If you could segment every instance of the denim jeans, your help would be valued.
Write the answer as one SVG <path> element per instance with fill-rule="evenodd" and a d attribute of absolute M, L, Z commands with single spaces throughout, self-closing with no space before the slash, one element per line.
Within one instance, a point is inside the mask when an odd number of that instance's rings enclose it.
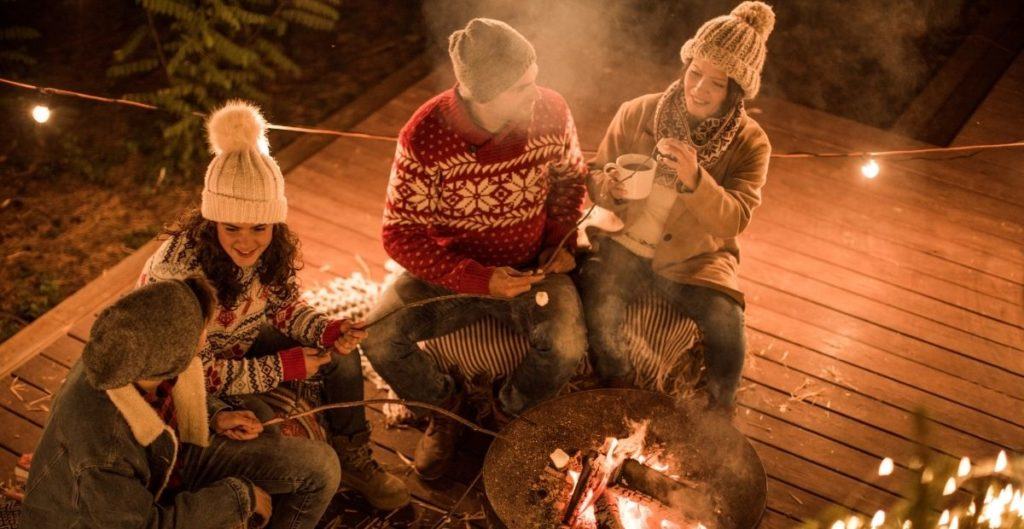
<path fill-rule="evenodd" d="M 336 454 L 332 448 L 324 443 L 303 438 L 288 437 L 265 431 L 260 437 L 249 441 L 235 441 L 219 436 L 213 436 L 207 448 L 182 443 L 182 484 L 185 489 L 194 489 L 227 477 L 246 478 L 272 496 L 273 512 L 268 525 L 270 529 L 313 529 L 323 515 L 338 488 L 340 481 L 340 465 Z"/>
<path fill-rule="evenodd" d="M 623 322 L 626 307 L 641 296 L 653 290 L 666 299 L 675 310 L 696 322 L 703 335 L 709 395 L 713 406 L 732 407 L 738 386 L 746 350 L 743 307 L 733 298 L 715 289 L 671 281 L 653 273 L 650 260 L 636 255 L 615 241 L 606 238 L 601 240 L 599 251 L 582 265 L 580 277 L 580 291 L 587 323 L 594 367 L 600 378 L 632 380 L 635 374 L 625 337 L 619 330 Z"/>
<path fill-rule="evenodd" d="M 348 354 L 342 355 L 331 349 L 331 361 L 320 368 L 317 376 L 323 381 L 323 396 L 325 404 L 332 403 L 360 401 L 364 399 L 364 388 L 359 349 L 357 348 Z M 329 410 L 324 413 L 329 432 L 332 437 L 340 436 L 353 441 L 367 441 L 369 437 L 369 425 L 366 419 L 364 406 Z M 258 337 L 247 353 L 249 357 L 276 353 L 284 349 L 302 345 L 269 325 L 262 328 Z M 265 420 L 261 415 L 269 412 L 269 407 L 262 411 L 259 399 L 248 398 L 244 400 L 246 407 Z"/>
<path fill-rule="evenodd" d="M 442 372 L 418 347 L 418 342 L 449 334 L 489 316 L 505 321 L 528 336 L 530 351 L 501 388 L 499 398 L 506 413 L 516 414 L 556 394 L 571 377 L 586 354 L 586 336 L 579 297 L 572 280 L 564 274 L 553 274 L 535 284 L 532 290 L 509 300 L 462 298 L 429 304 L 396 312 L 371 329 L 362 349 L 376 370 L 401 397 L 438 405 L 446 403 L 455 392 L 452 376 Z M 449 289 L 423 281 L 404 272 L 383 295 L 379 304 L 369 316 L 370 320 L 406 304 L 433 297 L 454 294 Z M 541 291 L 548 293 L 549 303 L 543 307 L 536 304 L 535 295 Z"/>

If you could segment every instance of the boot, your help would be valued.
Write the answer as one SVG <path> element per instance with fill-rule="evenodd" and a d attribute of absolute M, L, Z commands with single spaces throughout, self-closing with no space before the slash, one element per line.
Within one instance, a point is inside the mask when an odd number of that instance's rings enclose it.
<path fill-rule="evenodd" d="M 421 479 L 427 481 L 436 480 L 444 475 L 451 463 L 455 453 L 456 443 L 462 430 L 462 425 L 443 415 L 435 412 L 430 413 L 428 427 L 417 443 L 414 456 L 414 470 Z M 441 407 L 458 414 L 461 402 L 461 396 L 457 393 Z"/>
<path fill-rule="evenodd" d="M 347 436 L 335 436 L 330 443 L 337 453 L 341 464 L 342 484 L 360 493 L 376 510 L 393 510 L 407 505 L 412 500 L 409 491 L 403 480 L 385 470 L 373 457 L 367 434 L 350 440 Z"/>

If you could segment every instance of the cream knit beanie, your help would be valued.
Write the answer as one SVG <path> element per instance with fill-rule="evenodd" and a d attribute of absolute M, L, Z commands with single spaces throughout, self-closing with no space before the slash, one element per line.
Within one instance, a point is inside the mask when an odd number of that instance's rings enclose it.
<path fill-rule="evenodd" d="M 284 191 L 284 180 L 278 164 L 267 152 L 261 152 L 261 148 L 268 149 L 266 141 L 266 122 L 257 107 L 242 101 L 230 101 L 222 108 L 213 113 L 206 124 L 212 152 L 215 156 L 209 165 L 206 173 L 202 195 L 201 214 L 206 219 L 217 222 L 263 224 L 279 223 L 286 221 L 287 203 Z"/>
<path fill-rule="evenodd" d="M 710 62 L 722 70 L 742 88 L 746 99 L 753 99 L 759 91 L 761 74 L 766 54 L 766 41 L 775 24 L 775 16 L 771 6 L 759 1 L 745 1 L 740 4 L 728 15 L 717 17 L 707 22 L 699 28 L 695 36 L 687 41 L 680 50 L 680 57 L 685 64 L 696 57 Z"/>
<path fill-rule="evenodd" d="M 468 23 L 465 28 L 452 33 L 449 38 L 449 52 L 457 80 L 470 99 L 482 103 L 490 101 L 515 84 L 536 60 L 536 54 L 533 46 L 522 34 L 504 22 L 498 20 L 483 18 L 475 18 Z"/>

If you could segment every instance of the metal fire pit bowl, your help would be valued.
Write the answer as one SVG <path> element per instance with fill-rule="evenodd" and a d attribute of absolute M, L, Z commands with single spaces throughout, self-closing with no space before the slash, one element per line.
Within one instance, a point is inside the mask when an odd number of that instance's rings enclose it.
<path fill-rule="evenodd" d="M 495 439 L 485 457 L 483 473 L 488 519 L 492 527 L 498 529 L 556 529 L 562 514 L 552 506 L 552 498 L 564 491 L 539 489 L 550 453 L 559 448 L 568 451 L 600 447 L 605 437 L 625 438 L 630 432 L 625 418 L 635 421 L 650 420 L 646 445 L 661 444 L 674 460 L 671 472 L 681 473 L 690 481 L 708 485 L 721 509 L 708 520 L 700 520 L 710 529 L 752 529 L 757 525 L 765 509 L 766 495 L 766 476 L 762 463 L 747 439 L 722 416 L 705 413 L 695 406 L 691 409 L 677 407 L 670 397 L 654 392 L 629 389 L 600 389 L 573 393 L 547 401 L 527 411 L 503 430 L 504 439 Z"/>

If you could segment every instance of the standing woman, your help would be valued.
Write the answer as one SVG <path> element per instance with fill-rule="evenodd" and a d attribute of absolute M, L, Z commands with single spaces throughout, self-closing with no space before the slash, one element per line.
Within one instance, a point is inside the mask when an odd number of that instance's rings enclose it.
<path fill-rule="evenodd" d="M 745 113 L 743 101 L 757 96 L 766 52 L 766 40 L 776 20 L 770 6 L 756 0 L 741 3 L 728 15 L 709 20 L 681 47 L 682 76 L 661 93 L 642 96 L 622 104 L 610 125 L 594 160 L 588 184 L 592 200 L 616 213 L 626 225 L 621 232 L 601 238 L 597 253 L 582 266 L 581 290 L 595 369 L 606 385 L 632 385 L 635 374 L 623 333 L 619 332 L 627 306 L 644 291 L 656 290 L 682 315 L 694 319 L 703 333 L 710 405 L 723 410 L 732 409 L 745 355 L 744 299 L 738 285 L 739 250 L 736 239 L 750 223 L 752 212 L 760 203 L 770 155 L 769 139 L 759 125 Z M 643 200 L 623 200 L 623 179 L 630 175 L 600 169 L 625 153 L 649 154 L 657 148 L 659 155 L 651 194 Z"/>
<path fill-rule="evenodd" d="M 283 176 L 275 160 L 266 151 L 266 124 L 257 107 L 235 100 L 213 114 L 207 124 L 214 157 L 207 169 L 200 210 L 190 210 L 166 233 L 169 237 L 144 266 L 139 284 L 200 274 L 217 290 L 218 312 L 207 327 L 207 342 L 201 351 L 208 391 L 211 395 L 244 397 L 244 404 L 265 421 L 271 413 L 258 395 L 275 389 L 281 382 L 303 380 L 319 372 L 324 382 L 324 400 L 329 403 L 358 401 L 364 398 L 360 357 L 356 346 L 367 333 L 347 320 L 335 320 L 317 312 L 301 300 L 295 274 L 300 265 L 298 241 L 285 224 L 287 209 Z M 369 446 L 369 428 L 363 406 L 327 411 L 326 416 L 331 444 L 341 460 L 342 482 L 361 492 L 373 506 L 382 509 L 397 509 L 411 500 L 403 481 L 385 471 L 373 458 Z"/>

